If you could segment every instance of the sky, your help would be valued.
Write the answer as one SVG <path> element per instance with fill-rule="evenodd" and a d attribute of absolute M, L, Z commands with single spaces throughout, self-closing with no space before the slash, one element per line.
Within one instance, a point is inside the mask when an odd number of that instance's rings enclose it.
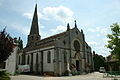
<path fill-rule="evenodd" d="M 29 33 L 34 10 L 35 9 L 35 5 L 37 2 L 38 10 L 39 24 L 39 28 L 40 34 L 42 39 L 49 36 L 62 32 L 66 30 L 67 23 L 70 23 L 70 27 L 72 28 L 74 27 L 74 23 L 75 19 L 77 22 L 77 26 L 80 31 L 82 28 L 85 35 L 85 39 L 87 43 L 91 46 L 93 52 L 94 51 L 100 55 L 107 56 L 110 54 L 109 49 L 108 49 L 104 46 L 107 44 L 108 38 L 105 36 L 109 33 L 111 33 L 110 29 L 110 25 L 114 24 L 112 23 L 116 23 L 120 24 L 120 0 L 0 0 L 0 30 L 3 30 L 4 27 L 6 27 L 6 31 L 13 37 L 21 37 L 22 41 L 23 39 L 24 48 L 27 42 L 27 36 Z"/>

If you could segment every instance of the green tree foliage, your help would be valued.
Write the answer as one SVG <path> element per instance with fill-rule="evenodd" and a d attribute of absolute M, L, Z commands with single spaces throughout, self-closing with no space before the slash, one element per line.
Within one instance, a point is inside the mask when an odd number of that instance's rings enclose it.
<path fill-rule="evenodd" d="M 19 48 L 19 50 L 23 49 L 23 42 L 19 36 L 18 40 L 15 36 L 14 40 L 14 44 L 15 42 L 16 44 Z"/>
<path fill-rule="evenodd" d="M 116 55 L 116 58 L 119 59 L 120 62 L 120 25 L 119 25 L 116 23 L 110 26 L 111 30 L 112 33 L 107 35 L 107 38 L 109 38 L 108 43 L 108 45 L 106 45 L 107 47 L 108 48 L 112 51 L 109 51 L 113 54 L 111 55 Z"/>
<path fill-rule="evenodd" d="M 8 73 L 5 71 L 0 71 L 0 80 L 11 80 Z"/>
<path fill-rule="evenodd" d="M 103 56 L 96 54 L 94 54 L 93 57 L 94 65 L 94 69 L 95 71 L 99 71 L 100 66 L 101 67 L 105 67 L 105 58 Z"/>
<path fill-rule="evenodd" d="M 9 56 L 13 50 L 14 46 L 14 44 L 13 40 L 11 36 L 8 36 L 10 35 L 6 33 L 5 30 L 4 28 L 4 30 L 0 32 L 0 63 L 4 62 Z"/>
<path fill-rule="evenodd" d="M 21 49 L 23 49 L 23 42 L 19 36 L 18 43 L 18 47 Z"/>

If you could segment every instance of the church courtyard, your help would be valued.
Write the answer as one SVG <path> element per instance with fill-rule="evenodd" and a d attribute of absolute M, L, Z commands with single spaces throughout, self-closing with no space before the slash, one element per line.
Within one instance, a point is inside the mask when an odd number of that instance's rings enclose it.
<path fill-rule="evenodd" d="M 103 73 L 95 72 L 94 73 L 90 73 L 86 75 L 70 76 L 60 77 L 45 77 L 37 76 L 25 75 L 21 75 L 11 76 L 11 80 L 112 80 L 114 79 L 109 77 L 103 78 Z M 118 79 L 119 80 L 120 80 L 120 78 Z"/>

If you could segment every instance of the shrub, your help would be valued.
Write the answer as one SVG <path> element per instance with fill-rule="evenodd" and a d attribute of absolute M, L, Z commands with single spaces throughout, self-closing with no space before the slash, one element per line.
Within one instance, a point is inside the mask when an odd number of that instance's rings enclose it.
<path fill-rule="evenodd" d="M 72 72 L 70 73 L 74 76 L 75 75 L 80 75 L 80 71 L 74 71 L 76 72 Z"/>
<path fill-rule="evenodd" d="M 0 71 L 0 80 L 11 80 L 8 73 L 5 71 Z"/>

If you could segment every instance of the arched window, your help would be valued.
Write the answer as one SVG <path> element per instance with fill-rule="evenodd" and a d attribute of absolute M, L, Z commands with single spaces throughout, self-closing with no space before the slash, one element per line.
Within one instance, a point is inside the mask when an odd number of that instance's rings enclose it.
<path fill-rule="evenodd" d="M 47 62 L 50 63 L 51 63 L 51 52 L 49 50 L 47 53 Z"/>

